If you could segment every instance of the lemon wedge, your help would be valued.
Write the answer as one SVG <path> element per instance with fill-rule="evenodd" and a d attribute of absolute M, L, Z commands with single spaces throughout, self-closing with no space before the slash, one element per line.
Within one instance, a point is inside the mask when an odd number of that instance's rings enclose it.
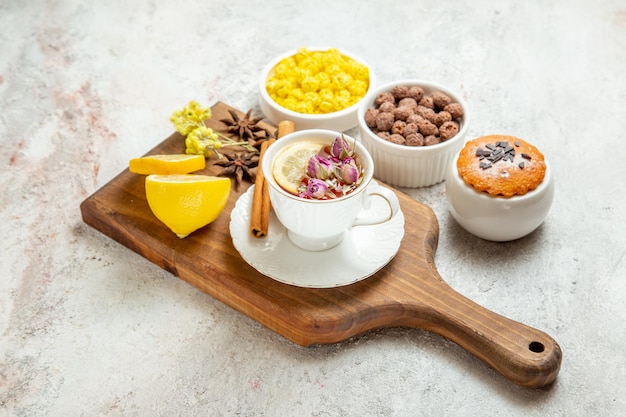
<path fill-rule="evenodd" d="M 215 220 L 225 207 L 231 190 L 230 178 L 189 174 L 159 175 L 152 174 L 147 176 L 145 182 L 146 195 L 149 206 L 155 216 L 176 234 L 180 238 L 184 238 L 195 230 L 205 226 Z"/>
<path fill-rule="evenodd" d="M 163 175 L 170 174 L 185 174 L 204 169 L 206 165 L 206 158 L 202 155 L 176 154 L 165 154 L 163 155 L 152 155 L 131 159 L 129 162 L 129 170 L 134 173 L 146 175 L 151 174 L 159 174 Z"/>
<path fill-rule="evenodd" d="M 272 174 L 277 183 L 288 192 L 297 195 L 300 182 L 305 175 L 307 164 L 310 158 L 318 153 L 323 146 L 319 143 L 308 141 L 296 142 L 287 146 L 278 152 L 274 159 L 272 166 Z"/>

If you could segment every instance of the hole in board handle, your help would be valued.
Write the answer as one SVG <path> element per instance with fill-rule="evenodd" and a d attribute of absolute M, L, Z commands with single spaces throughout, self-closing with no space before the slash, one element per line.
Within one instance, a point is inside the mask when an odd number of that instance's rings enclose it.
<path fill-rule="evenodd" d="M 537 353 L 540 353 L 544 351 L 545 349 L 544 345 L 540 342 L 534 341 L 530 343 L 528 347 L 530 351 Z"/>

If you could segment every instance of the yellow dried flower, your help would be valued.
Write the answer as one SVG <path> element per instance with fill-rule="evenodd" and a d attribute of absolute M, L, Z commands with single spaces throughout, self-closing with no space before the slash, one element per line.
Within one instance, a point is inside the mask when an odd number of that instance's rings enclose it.
<path fill-rule="evenodd" d="M 204 120 L 212 118 L 211 108 L 202 108 L 197 102 L 192 100 L 181 110 L 174 111 L 169 120 L 174 126 L 177 131 L 184 136 L 188 135 L 194 129 L 203 125 Z"/>
<path fill-rule="evenodd" d="M 206 157 L 210 157 L 213 153 L 213 152 L 222 147 L 222 143 L 219 138 L 218 134 L 211 129 L 205 126 L 201 126 L 194 129 L 189 133 L 185 141 L 187 154 L 194 154 L 203 155 Z"/>
<path fill-rule="evenodd" d="M 212 117 L 212 113 L 211 108 L 205 108 L 201 106 L 193 100 L 180 110 L 174 111 L 169 119 L 179 133 L 185 137 L 186 154 L 204 155 L 206 157 L 216 154 L 218 158 L 223 158 L 218 150 L 224 146 L 240 146 L 250 152 L 259 153 L 258 149 L 254 148 L 247 140 L 237 142 L 228 137 L 213 130 L 205 125 L 205 121 Z"/>

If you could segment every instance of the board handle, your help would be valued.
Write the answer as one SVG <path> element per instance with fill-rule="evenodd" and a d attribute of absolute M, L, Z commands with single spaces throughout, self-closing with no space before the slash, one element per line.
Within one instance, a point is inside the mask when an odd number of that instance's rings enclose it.
<path fill-rule="evenodd" d="M 549 385 L 555 380 L 560 369 L 562 354 L 561 348 L 554 339 L 542 331 L 500 315 L 487 309 L 458 293 L 442 280 L 427 292 L 431 294 L 429 302 L 414 304 L 410 307 L 412 319 L 409 319 L 409 325 L 436 333 L 457 344 L 492 367 L 508 379 L 519 385 L 532 388 L 539 388 Z"/>

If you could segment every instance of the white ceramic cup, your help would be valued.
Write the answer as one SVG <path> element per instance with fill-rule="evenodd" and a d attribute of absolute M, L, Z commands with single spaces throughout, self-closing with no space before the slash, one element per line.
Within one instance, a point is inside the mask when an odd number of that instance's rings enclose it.
<path fill-rule="evenodd" d="M 268 148 L 263 157 L 261 169 L 268 185 L 271 204 L 278 219 L 286 228 L 288 237 L 297 246 L 308 251 L 320 251 L 332 248 L 342 241 L 347 230 L 354 226 L 382 224 L 393 218 L 399 210 L 399 202 L 394 192 L 385 187 L 376 187 L 376 191 L 368 191 L 368 186 L 372 180 L 374 169 L 372 158 L 365 148 L 351 136 L 343 135 L 351 148 L 356 141 L 356 152 L 364 167 L 364 177 L 358 188 L 347 195 L 336 199 L 324 200 L 304 199 L 288 192 L 278 185 L 272 174 L 273 161 L 278 152 L 292 143 L 304 140 L 317 142 L 329 146 L 335 138 L 342 134 L 335 131 L 318 129 L 295 131 L 279 139 Z M 368 209 L 370 200 L 374 198 L 383 198 L 390 205 L 387 213 L 374 212 Z"/>

